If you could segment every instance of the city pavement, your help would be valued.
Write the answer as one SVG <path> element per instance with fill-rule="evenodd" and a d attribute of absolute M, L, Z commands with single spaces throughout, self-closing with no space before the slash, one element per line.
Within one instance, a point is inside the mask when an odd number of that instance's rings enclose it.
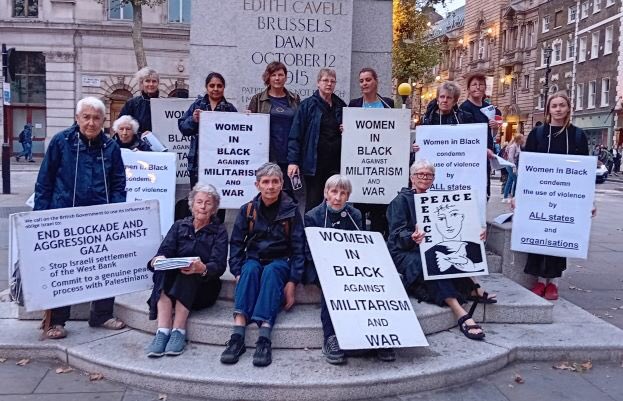
<path fill-rule="evenodd" d="M 597 362 L 588 369 L 589 365 L 578 365 L 588 361 L 569 361 L 569 365 L 562 365 L 558 362 L 515 363 L 494 374 L 482 378 L 472 383 L 452 388 L 385 399 L 384 401 L 426 400 L 437 401 L 472 400 L 510 401 L 546 399 L 551 400 L 606 401 L 623 400 L 623 361 L 609 362 Z M 623 180 L 613 181 L 597 185 L 596 204 L 599 212 L 593 221 L 590 251 L 588 260 L 570 260 L 560 288 L 563 297 L 618 327 L 623 329 L 623 270 L 617 268 L 623 258 L 621 247 L 623 243 L 623 215 L 617 208 L 623 199 Z M 17 365 L 18 360 L 10 359 L 4 360 L 0 353 L 0 401 L 29 400 L 55 400 L 61 397 L 66 401 L 81 400 L 170 400 L 193 400 L 170 394 L 160 394 L 146 391 L 106 380 L 91 381 L 85 373 L 77 371 L 57 373 L 55 369 L 62 367 L 59 361 L 33 360 L 22 366 Z M 12 161 L 12 190 L 10 195 L 0 195 L 0 260 L 6 260 L 8 241 L 8 214 L 26 209 L 24 202 L 32 193 L 39 163 L 17 163 Z M 492 189 L 494 193 L 488 207 L 488 216 L 492 217 L 507 210 L 508 205 L 500 202 L 499 185 L 494 177 Z M 7 288 L 7 271 L 5 263 L 0 263 L 0 292 Z M 581 372 L 557 369 L 551 366 L 568 367 L 574 362 Z"/>

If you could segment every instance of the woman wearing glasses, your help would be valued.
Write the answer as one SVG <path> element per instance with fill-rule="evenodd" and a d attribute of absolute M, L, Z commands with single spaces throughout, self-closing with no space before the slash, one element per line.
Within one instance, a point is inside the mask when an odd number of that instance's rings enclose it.
<path fill-rule="evenodd" d="M 425 232 L 418 230 L 415 209 L 414 193 L 423 193 L 428 191 L 434 182 L 435 168 L 432 163 L 421 158 L 410 166 L 410 176 L 411 188 L 403 188 L 388 206 L 387 217 L 390 232 L 388 242 L 388 248 L 398 271 L 401 275 L 403 283 L 408 293 L 419 300 L 443 306 L 449 306 L 458 321 L 459 329 L 468 339 L 481 340 L 485 337 L 484 331 L 472 318 L 473 309 L 468 313 L 461 305 L 467 301 L 486 303 L 496 303 L 495 295 L 483 291 L 478 283 L 473 278 L 459 278 L 424 281 L 419 244 L 424 240 Z M 483 232 L 480 237 L 485 237 Z"/>
<path fill-rule="evenodd" d="M 300 174 L 304 176 L 306 188 L 306 201 L 305 210 L 307 211 L 316 206 L 324 199 L 324 186 L 327 179 L 333 175 L 340 173 L 341 144 L 341 129 L 343 109 L 346 105 L 344 101 L 334 94 L 336 83 L 336 73 L 333 69 L 322 68 L 319 73 L 317 79 L 318 90 L 310 97 L 304 100 L 300 105 L 294 117 L 288 140 L 288 176 L 292 178 Z"/>

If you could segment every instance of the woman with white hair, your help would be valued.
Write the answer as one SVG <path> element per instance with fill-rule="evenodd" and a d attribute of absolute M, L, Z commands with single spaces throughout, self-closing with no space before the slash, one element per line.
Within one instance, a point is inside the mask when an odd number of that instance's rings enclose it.
<path fill-rule="evenodd" d="M 485 334 L 481 327 L 473 319 L 472 315 L 478 303 L 493 303 L 497 302 L 495 295 L 486 293 L 473 278 L 444 279 L 423 281 L 423 269 L 419 246 L 425 238 L 425 232 L 418 230 L 415 206 L 414 193 L 425 193 L 430 189 L 434 181 L 435 173 L 435 166 L 427 160 L 421 159 L 413 163 L 410 168 L 411 188 L 404 188 L 388 206 L 387 217 L 389 224 L 390 233 L 388 241 L 388 248 L 405 287 L 408 293 L 419 300 L 443 306 L 449 306 L 457 319 L 460 331 L 469 339 L 478 340 L 484 339 Z M 475 301 L 468 313 L 461 305 L 468 301 Z M 481 239 L 484 240 L 484 230 L 481 234 Z"/>
<path fill-rule="evenodd" d="M 141 94 L 128 100 L 120 112 L 120 116 L 129 115 L 139 122 L 139 129 L 134 133 L 141 135 L 146 131 L 152 132 L 151 110 L 150 99 L 159 97 L 159 93 L 158 89 L 159 83 L 159 75 L 157 71 L 150 67 L 144 67 L 136 73 L 136 79 L 138 82 Z"/>
<path fill-rule="evenodd" d="M 114 134 L 112 138 L 116 141 L 120 148 L 136 151 L 151 151 L 151 147 L 137 135 L 139 124 L 134 118 L 128 115 L 119 117 L 113 124 L 112 127 Z"/>
<path fill-rule="evenodd" d="M 191 310 L 198 310 L 213 305 L 216 301 L 221 288 L 220 277 L 226 269 L 228 240 L 226 228 L 215 216 L 220 202 L 220 197 L 215 187 L 209 184 L 197 183 L 189 194 L 188 201 L 192 216 L 175 222 L 170 229 L 153 259 L 149 262 L 147 268 L 154 272 L 153 278 L 154 286 L 148 303 L 150 307 L 150 320 L 157 319 L 158 327 L 155 337 L 147 349 L 147 357 L 175 356 L 183 353 L 186 341 L 186 322 Z M 194 257 L 198 258 L 185 268 L 172 270 L 154 271 L 154 263 L 159 260 L 175 257 Z"/>
<path fill-rule="evenodd" d="M 55 135 L 50 142 L 40 168 L 35 187 L 35 201 L 34 210 L 45 210 L 126 202 L 126 177 L 119 147 L 113 140 L 106 136 L 102 130 L 105 118 L 105 106 L 98 98 L 86 97 L 79 101 L 76 107 L 75 124 Z M 122 321 L 113 317 L 114 297 L 92 302 L 89 321 L 91 327 L 101 327 L 114 330 L 122 329 L 125 325 Z M 66 336 L 65 324 L 70 315 L 70 306 L 64 306 L 47 311 L 43 326 L 45 338 L 60 339 Z"/>

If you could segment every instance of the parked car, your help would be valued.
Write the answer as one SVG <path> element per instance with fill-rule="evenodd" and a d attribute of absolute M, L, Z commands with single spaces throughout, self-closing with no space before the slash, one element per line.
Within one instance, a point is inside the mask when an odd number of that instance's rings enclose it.
<path fill-rule="evenodd" d="M 605 182 L 608 176 L 608 170 L 605 164 L 600 161 L 597 162 L 596 175 L 596 183 L 601 183 Z"/>

